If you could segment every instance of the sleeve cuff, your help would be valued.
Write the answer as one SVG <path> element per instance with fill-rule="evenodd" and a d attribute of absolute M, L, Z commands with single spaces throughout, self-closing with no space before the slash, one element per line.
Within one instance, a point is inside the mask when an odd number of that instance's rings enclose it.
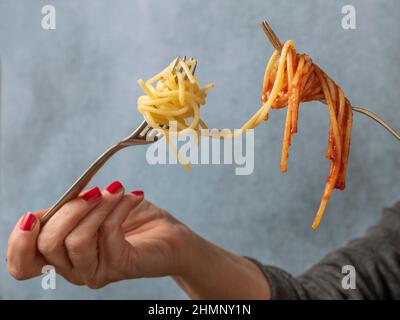
<path fill-rule="evenodd" d="M 271 300 L 293 300 L 306 299 L 305 293 L 301 285 L 296 282 L 292 275 L 281 269 L 273 266 L 265 265 L 254 259 L 250 257 L 244 257 L 257 265 L 262 272 L 266 279 L 270 287 L 271 291 Z"/>

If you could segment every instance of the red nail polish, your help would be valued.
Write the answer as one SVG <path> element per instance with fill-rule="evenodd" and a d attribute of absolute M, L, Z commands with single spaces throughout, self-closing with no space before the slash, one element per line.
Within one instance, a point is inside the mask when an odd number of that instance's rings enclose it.
<path fill-rule="evenodd" d="M 144 191 L 140 190 L 134 190 L 136 191 L 131 191 L 131 194 L 133 194 L 137 196 L 143 196 L 144 195 Z"/>
<path fill-rule="evenodd" d="M 85 200 L 85 201 L 90 202 L 94 201 L 101 197 L 101 192 L 99 188 L 98 187 L 94 187 L 86 192 L 82 195 L 80 197 Z"/>
<path fill-rule="evenodd" d="M 106 190 L 112 194 L 115 194 L 121 190 L 123 186 L 122 185 L 119 181 L 115 181 L 109 185 L 106 189 Z"/>
<path fill-rule="evenodd" d="M 36 219 L 35 215 L 34 215 L 30 212 L 28 212 L 24 217 L 20 225 L 20 229 L 24 231 L 30 231 L 32 230 L 37 219 Z"/>

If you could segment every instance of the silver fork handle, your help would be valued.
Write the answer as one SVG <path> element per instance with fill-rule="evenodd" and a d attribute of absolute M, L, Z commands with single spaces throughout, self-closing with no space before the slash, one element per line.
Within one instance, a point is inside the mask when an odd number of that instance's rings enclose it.
<path fill-rule="evenodd" d="M 63 195 L 40 219 L 41 224 L 43 225 L 66 203 L 71 200 L 75 199 L 80 193 L 87 185 L 93 177 L 102 167 L 115 153 L 123 148 L 127 147 L 129 145 L 122 143 L 117 143 L 109 148 L 94 161 L 88 168 Z"/>
<path fill-rule="evenodd" d="M 372 112 L 363 108 L 356 106 L 351 108 L 353 109 L 352 110 L 363 114 L 371 118 L 377 122 L 381 125 L 387 130 L 396 138 L 400 141 L 400 134 L 382 119 L 378 116 Z"/>
<path fill-rule="evenodd" d="M 130 146 L 150 144 L 158 140 L 161 136 L 159 133 L 153 136 L 151 130 L 148 129 L 148 125 L 146 121 L 143 121 L 136 130 L 135 130 L 128 136 L 119 142 L 110 147 L 97 158 L 63 195 L 40 219 L 41 224 L 43 225 L 67 202 L 76 198 L 87 185 L 94 176 L 102 167 L 115 153 L 124 148 Z"/>

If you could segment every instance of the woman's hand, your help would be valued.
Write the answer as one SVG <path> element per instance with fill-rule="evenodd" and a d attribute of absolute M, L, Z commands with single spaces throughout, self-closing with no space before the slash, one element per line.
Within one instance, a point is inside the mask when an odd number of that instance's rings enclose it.
<path fill-rule="evenodd" d="M 171 275 L 178 273 L 180 262 L 181 245 L 186 228 L 166 212 L 145 200 L 141 191 L 125 194 L 122 185 L 118 182 L 114 182 L 101 192 L 97 187 L 87 191 L 78 198 L 67 203 L 41 228 L 38 218 L 46 211 L 40 212 L 36 215 L 29 213 L 19 220 L 10 236 L 8 250 L 8 267 L 11 274 L 17 279 L 22 280 L 40 275 L 43 265 L 52 265 L 59 274 L 72 283 L 79 285 L 86 285 L 92 288 L 99 288 L 111 282 L 131 278 Z"/>
<path fill-rule="evenodd" d="M 22 217 L 13 230 L 9 239 L 7 259 L 9 272 L 19 281 L 40 275 L 43 265 L 52 265 L 59 274 L 72 283 L 79 285 L 86 285 L 91 288 L 99 288 L 118 280 L 148 277 L 172 276 L 177 283 L 191 298 L 204 299 L 269 299 L 270 291 L 267 282 L 258 267 L 248 260 L 220 248 L 200 237 L 165 211 L 145 200 L 141 191 L 135 191 L 125 194 L 123 186 L 118 182 L 114 182 L 101 192 L 97 187 L 87 191 L 77 198 L 64 205 L 44 226 L 40 226 L 39 217 L 44 214 L 45 210 L 35 214 L 29 213 Z"/>

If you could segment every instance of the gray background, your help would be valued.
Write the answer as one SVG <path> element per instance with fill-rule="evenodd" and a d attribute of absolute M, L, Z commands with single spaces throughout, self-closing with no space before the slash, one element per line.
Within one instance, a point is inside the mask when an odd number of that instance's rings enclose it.
<path fill-rule="evenodd" d="M 214 82 L 217 87 L 210 94 L 202 115 L 211 128 L 238 127 L 258 108 L 263 70 L 272 50 L 259 26 L 260 19 L 267 18 L 282 39 L 295 39 L 299 52 L 306 52 L 340 84 L 353 103 L 365 106 L 400 128 L 399 100 L 400 61 L 399 26 L 400 1 L 373 1 L 282 1 L 182 1 L 121 1 L 1 1 L 0 5 L 1 105 L 1 135 L 0 298 L 186 298 L 168 278 L 120 282 L 99 290 L 76 287 L 58 278 L 57 290 L 42 291 L 39 278 L 19 283 L 8 275 L 4 261 L 8 234 L 18 217 L 26 211 L 48 207 L 104 148 L 124 136 L 142 120 L 136 109 L 136 99 L 141 92 L 136 83 L 138 77 L 148 77 L 157 72 L 178 55 L 195 56 L 199 61 L 198 75 L 202 83 Z M 145 149 L 126 149 L 114 157 L 94 180 L 92 185 L 105 186 L 117 178 L 129 189 L 143 189 L 150 200 L 169 211 L 207 239 L 239 254 L 249 255 L 299 274 L 329 251 L 360 235 L 379 218 L 380 208 L 394 203 L 399 197 L 399 144 L 384 129 L 361 115 L 355 114 L 347 187 L 344 192 L 334 192 L 320 229 L 314 233 L 309 226 L 318 207 L 329 165 L 324 156 L 327 140 L 328 112 L 320 103 L 311 103 L 301 108 L 299 131 L 290 150 L 289 171 L 285 176 L 279 173 L 279 160 L 285 112 L 274 111 L 269 122 L 261 125 L 256 131 L 255 172 L 249 176 L 235 176 L 231 165 L 195 166 L 191 175 L 178 166 L 149 166 L 145 160 Z M 57 9 L 57 30 L 45 31 L 41 28 L 41 6 L 51 3 Z M 341 29 L 341 6 L 351 3 L 357 7 L 357 30 Z"/>

